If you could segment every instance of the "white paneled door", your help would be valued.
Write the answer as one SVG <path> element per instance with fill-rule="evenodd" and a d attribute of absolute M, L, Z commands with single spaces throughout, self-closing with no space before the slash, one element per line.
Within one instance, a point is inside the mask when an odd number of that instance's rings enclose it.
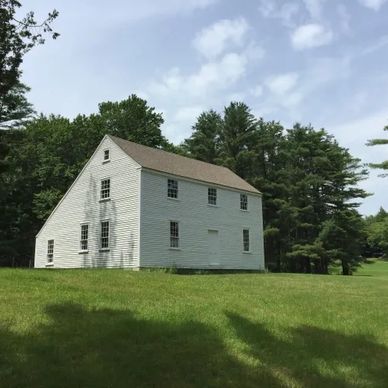
<path fill-rule="evenodd" d="M 209 263 L 212 265 L 217 265 L 221 264 L 220 261 L 220 250 L 219 235 L 219 231 L 217 230 L 208 230 L 208 243 Z"/>

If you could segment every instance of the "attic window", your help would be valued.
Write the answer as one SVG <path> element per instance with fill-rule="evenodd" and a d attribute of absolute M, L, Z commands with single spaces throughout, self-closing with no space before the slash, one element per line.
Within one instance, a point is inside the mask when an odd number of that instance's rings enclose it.
<path fill-rule="evenodd" d="M 107 162 L 110 161 L 110 153 L 109 149 L 105 149 L 107 150 L 104 150 L 104 157 L 103 162 Z"/>

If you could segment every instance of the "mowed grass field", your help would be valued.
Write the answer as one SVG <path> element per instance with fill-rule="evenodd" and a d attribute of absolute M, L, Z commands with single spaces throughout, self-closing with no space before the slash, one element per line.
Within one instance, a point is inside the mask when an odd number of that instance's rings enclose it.
<path fill-rule="evenodd" d="M 122 270 L 0 270 L 0 387 L 214 387 L 388 387 L 388 262 L 379 261 L 364 265 L 357 275 L 351 277 L 285 274 L 177 275 L 154 272 L 133 272 Z"/>

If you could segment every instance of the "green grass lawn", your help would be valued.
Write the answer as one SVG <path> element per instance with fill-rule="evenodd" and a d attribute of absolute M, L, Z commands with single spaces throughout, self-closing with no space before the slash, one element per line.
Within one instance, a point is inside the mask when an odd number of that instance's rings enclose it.
<path fill-rule="evenodd" d="M 180 275 L 119 270 L 0 270 L 0 387 L 94 387 L 382 387 L 388 387 L 388 262 L 378 261 L 366 265 L 353 277 L 285 274 Z"/>

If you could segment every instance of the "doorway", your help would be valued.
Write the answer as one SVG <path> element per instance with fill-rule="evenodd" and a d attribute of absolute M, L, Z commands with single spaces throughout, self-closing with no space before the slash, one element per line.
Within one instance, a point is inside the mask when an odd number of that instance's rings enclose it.
<path fill-rule="evenodd" d="M 220 252 L 219 235 L 219 231 L 217 230 L 210 230 L 209 228 L 208 233 L 208 248 L 209 260 L 209 264 L 214 265 L 219 265 L 220 263 L 220 256 L 219 258 Z"/>

